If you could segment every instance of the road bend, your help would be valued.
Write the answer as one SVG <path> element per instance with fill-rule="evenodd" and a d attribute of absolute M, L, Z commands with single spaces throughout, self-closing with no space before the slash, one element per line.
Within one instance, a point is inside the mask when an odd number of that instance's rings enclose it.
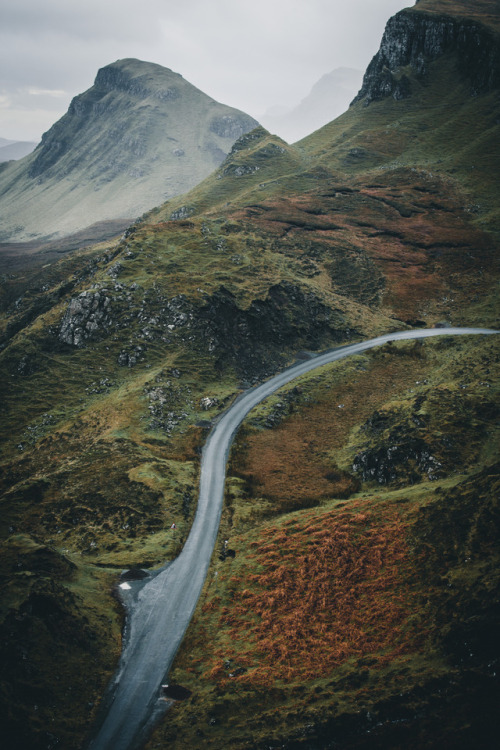
<path fill-rule="evenodd" d="M 89 750 L 137 750 L 146 740 L 153 726 L 169 705 L 163 698 L 161 689 L 193 614 L 204 583 L 218 531 L 223 502 L 226 465 L 229 449 L 237 429 L 251 409 L 281 387 L 303 374 L 322 366 L 392 341 L 418 339 L 440 336 L 481 335 L 499 333 L 493 329 L 447 327 L 435 329 L 423 329 L 391 333 L 369 340 L 332 349 L 293 365 L 264 383 L 247 391 L 220 417 L 208 436 L 202 454 L 198 505 L 191 531 L 180 555 L 144 581 L 131 582 L 125 597 L 126 619 L 120 663 L 103 699 L 100 714 L 88 746 Z"/>

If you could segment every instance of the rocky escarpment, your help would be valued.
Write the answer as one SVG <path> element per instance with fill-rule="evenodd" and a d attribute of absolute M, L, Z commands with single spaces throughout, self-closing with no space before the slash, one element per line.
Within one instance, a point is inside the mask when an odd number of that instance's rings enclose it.
<path fill-rule="evenodd" d="M 243 376 L 254 380 L 267 375 L 283 364 L 283 351 L 290 350 L 295 351 L 301 347 L 306 346 L 318 349 L 330 342 L 345 340 L 356 333 L 349 327 L 349 321 L 341 310 L 331 310 L 313 293 L 304 291 L 296 285 L 283 281 L 269 289 L 265 299 L 253 301 L 247 309 L 241 309 L 233 295 L 223 287 L 214 294 L 197 313 L 198 327 L 201 337 L 215 357 L 218 367 L 232 366 Z"/>
<path fill-rule="evenodd" d="M 59 337 L 62 342 L 81 347 L 85 339 L 91 337 L 92 333 L 100 329 L 109 327 L 111 320 L 109 308 L 111 301 L 110 297 L 100 291 L 85 291 L 75 298 L 71 300 L 61 326 Z"/>
<path fill-rule="evenodd" d="M 135 284 L 128 286 L 118 283 L 108 287 L 96 287 L 82 292 L 70 299 L 59 327 L 52 332 L 61 344 L 80 348 L 127 330 L 127 338 L 122 338 L 122 343 L 127 343 L 117 354 L 117 364 L 131 368 L 147 358 L 148 349 L 157 345 L 164 347 L 184 344 L 188 341 L 204 356 L 210 355 L 217 368 L 234 367 L 241 376 L 253 380 L 267 375 L 283 363 L 283 352 L 306 346 L 320 348 L 334 341 L 341 341 L 355 334 L 342 310 L 329 309 L 316 295 L 288 282 L 282 282 L 271 287 L 264 299 L 255 299 L 247 309 L 242 309 L 233 294 L 223 287 L 206 296 L 202 305 L 196 304 L 184 295 L 169 298 L 157 291 L 144 291 Z"/>
<path fill-rule="evenodd" d="M 129 70 L 113 65 L 108 65 L 98 71 L 94 84 L 95 88 L 103 92 L 115 90 L 120 90 L 138 96 L 143 97 L 152 96 L 160 100 L 174 99 L 179 96 L 179 91 L 175 84 L 175 78 L 182 80 L 182 76 L 167 69 L 174 83 L 167 86 L 163 85 L 155 85 L 155 81 L 149 76 L 145 74 L 138 77 L 134 77 Z"/>
<path fill-rule="evenodd" d="M 471 95 L 477 95 L 500 87 L 500 47 L 498 38 L 489 28 L 472 20 L 405 10 L 397 14 L 389 20 L 379 50 L 367 68 L 362 87 L 353 102 L 364 100 L 365 104 L 390 96 L 397 100 L 407 98 L 411 93 L 411 84 L 409 73 L 424 81 L 432 62 L 449 53 L 455 54 L 459 77 L 469 82 Z"/>

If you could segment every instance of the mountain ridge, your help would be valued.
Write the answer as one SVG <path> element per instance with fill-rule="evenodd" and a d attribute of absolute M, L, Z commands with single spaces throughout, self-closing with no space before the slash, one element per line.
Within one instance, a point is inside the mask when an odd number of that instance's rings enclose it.
<path fill-rule="evenodd" d="M 237 139 L 224 161 L 195 188 L 142 215 L 118 240 L 79 250 L 41 268 L 28 267 L 2 276 L 0 290 L 1 469 L 2 511 L 0 646 L 4 740 L 8 748 L 58 746 L 70 750 L 84 742 L 118 658 L 122 614 L 110 593 L 122 569 L 153 569 L 179 553 L 195 512 L 200 450 L 211 424 L 237 395 L 297 358 L 384 332 L 449 324 L 498 328 L 499 90 L 472 92 L 456 45 L 426 64 L 425 78 L 408 64 L 390 71 L 392 81 L 408 76 L 409 96 L 356 102 L 343 115 L 292 147 L 260 127 Z M 500 525 L 498 448 L 499 336 L 458 341 L 445 336 L 421 343 L 393 343 L 304 377 L 279 392 L 247 417 L 231 451 L 220 531 L 202 597 L 169 679 L 193 692 L 157 728 L 148 747 L 252 750 L 340 746 L 343 750 L 493 747 L 497 736 Z M 435 29 L 439 39 L 444 0 L 421 0 L 417 7 L 438 10 Z M 410 50 L 413 20 L 390 42 Z M 477 13 L 492 3 L 468 4 Z"/>
<path fill-rule="evenodd" d="M 66 114 L 45 133 L 35 152 L 14 165 L 7 165 L 0 174 L 1 237 L 3 241 L 19 242 L 74 233 L 100 221 L 127 218 L 131 221 L 164 199 L 166 195 L 183 192 L 206 176 L 223 159 L 236 138 L 258 124 L 248 115 L 216 102 L 183 79 L 180 75 L 158 65 L 125 58 L 104 67 L 98 73 L 93 87 L 73 99 Z"/>
<path fill-rule="evenodd" d="M 401 70 L 408 66 L 419 78 L 425 78 L 429 63 L 445 54 L 452 49 L 456 52 L 460 76 L 470 78 L 471 96 L 498 88 L 500 81 L 500 58 L 498 50 L 498 33 L 494 33 L 484 24 L 474 20 L 434 14 L 415 8 L 409 12 L 402 11 L 394 16 L 387 24 L 379 51 L 367 68 L 362 87 L 353 102 L 364 100 L 366 104 L 389 95 L 399 100 L 410 95 L 408 76 L 404 74 L 394 77 L 392 71 Z M 411 44 L 393 43 L 397 39 L 411 40 Z"/>

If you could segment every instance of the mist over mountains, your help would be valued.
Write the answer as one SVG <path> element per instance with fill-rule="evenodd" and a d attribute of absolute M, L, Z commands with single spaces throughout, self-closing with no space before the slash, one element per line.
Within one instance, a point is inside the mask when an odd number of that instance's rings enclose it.
<path fill-rule="evenodd" d="M 271 132 L 275 132 L 290 143 L 300 140 L 345 112 L 361 87 L 363 75 L 361 71 L 349 68 L 338 68 L 324 75 L 312 88 L 308 95 L 297 105 L 291 109 L 278 106 L 270 109 L 260 117 L 260 123 Z"/>
<path fill-rule="evenodd" d="M 85 747 L 120 652 L 124 614 L 115 597 L 117 582 L 142 578 L 179 555 L 195 517 L 201 451 L 211 426 L 240 394 L 294 361 L 312 358 L 317 352 L 387 333 L 453 326 L 499 329 L 500 9 L 497 0 L 422 0 L 390 19 L 355 101 L 338 117 L 292 145 L 235 111 L 213 102 L 170 71 L 125 59 L 100 70 L 94 87 L 77 98 L 32 155 L 0 171 L 12 215 L 9 237 L 66 231 L 65 217 L 93 221 L 108 204 L 117 211 L 122 190 L 134 215 L 150 178 L 164 194 L 177 165 L 189 159 L 207 173 L 192 187 L 147 210 L 119 236 L 75 250 L 64 235 L 57 243 L 58 259 L 41 249 L 36 264 L 26 257 L 0 275 L 0 493 L 0 716 L 5 749 L 72 750 Z M 199 605 L 168 677 L 192 696 L 174 706 L 154 730 L 148 747 L 173 750 L 282 748 L 286 750 L 488 750 L 497 744 L 500 695 L 500 463 L 500 337 L 496 334 L 395 341 L 302 376 L 253 410 L 241 426 L 229 456 L 220 531 Z M 31 198 L 51 215 L 30 215 Z"/>
<path fill-rule="evenodd" d="M 147 210 L 199 183 L 226 157 L 235 140 L 258 124 L 254 119 L 239 111 L 217 103 L 167 68 L 137 60 L 120 60 L 100 70 L 92 88 L 73 99 L 66 115 L 44 134 L 39 145 L 6 142 L 0 149 L 0 160 L 7 162 L 31 154 L 18 164 L 6 164 L 0 174 L 0 241 L 15 243 L 56 239 L 94 227 L 90 232 L 94 237 L 108 235 L 121 226 L 126 226 Z M 359 89 L 362 77 L 359 71 L 342 67 L 322 77 L 299 105 L 285 114 L 264 116 L 263 125 L 292 142 L 314 131 L 346 110 Z"/>
<path fill-rule="evenodd" d="M 122 219 L 129 223 L 146 210 L 192 187 L 209 174 L 225 157 L 236 139 L 257 125 L 254 119 L 237 110 L 216 102 L 170 70 L 154 64 L 130 59 L 116 62 L 100 70 L 92 88 L 73 99 L 66 115 L 47 132 L 34 152 L 18 163 L 6 165 L 0 174 L 0 240 L 16 242 L 70 234 L 96 223 L 113 219 Z"/>
<path fill-rule="evenodd" d="M 12 160 L 17 160 L 32 152 L 36 146 L 36 142 L 20 141 L 12 141 L 4 138 L 0 138 L 0 163 Z"/>

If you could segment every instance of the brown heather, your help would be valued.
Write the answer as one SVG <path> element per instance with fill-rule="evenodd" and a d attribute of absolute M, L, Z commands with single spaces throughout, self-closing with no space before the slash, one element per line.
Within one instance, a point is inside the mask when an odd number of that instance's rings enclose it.
<path fill-rule="evenodd" d="M 409 561 L 406 533 L 408 525 L 397 512 L 389 508 L 382 517 L 371 511 L 369 501 L 354 501 L 349 504 L 349 512 L 311 512 L 280 526 L 271 526 L 262 531 L 258 540 L 249 545 L 254 551 L 246 556 L 256 566 L 248 565 L 244 575 L 230 578 L 229 584 L 234 602 L 221 608 L 218 630 L 238 648 L 238 664 L 248 668 L 248 672 L 238 678 L 241 682 L 264 685 L 279 680 L 313 679 L 330 674 L 332 670 L 352 658 L 375 655 L 375 662 L 381 665 L 414 649 L 423 636 L 406 627 L 413 608 L 415 594 L 407 580 Z M 220 648 L 215 654 L 206 676 L 213 680 L 225 682 L 229 677 L 223 663 L 228 651 Z"/>

